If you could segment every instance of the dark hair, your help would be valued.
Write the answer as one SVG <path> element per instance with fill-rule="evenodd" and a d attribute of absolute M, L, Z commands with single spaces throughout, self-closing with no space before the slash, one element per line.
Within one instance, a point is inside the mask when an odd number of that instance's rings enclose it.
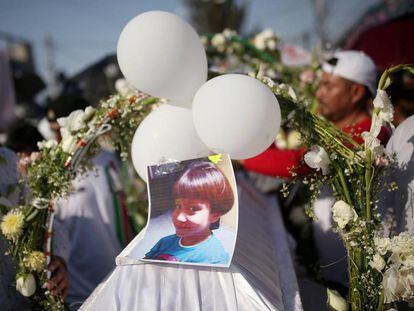
<path fill-rule="evenodd" d="M 174 199 L 179 198 L 184 198 L 201 199 L 209 202 L 210 206 L 211 212 L 217 212 L 223 215 L 230 211 L 234 202 L 234 194 L 229 182 L 222 172 L 212 163 L 207 161 L 203 161 L 201 162 L 193 162 L 186 168 L 182 174 L 174 184 L 173 189 L 173 195 Z"/>

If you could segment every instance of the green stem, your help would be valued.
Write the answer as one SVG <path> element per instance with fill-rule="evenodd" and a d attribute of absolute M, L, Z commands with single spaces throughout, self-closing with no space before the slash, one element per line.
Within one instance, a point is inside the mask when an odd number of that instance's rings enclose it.
<path fill-rule="evenodd" d="M 341 186 L 343 190 L 344 194 L 346 200 L 349 205 L 353 206 L 353 205 L 350 194 L 349 193 L 348 187 L 346 183 L 345 178 L 343 174 L 342 170 L 338 165 L 333 162 L 333 164 L 338 175 Z"/>
<path fill-rule="evenodd" d="M 366 151 L 366 160 L 367 164 L 365 172 L 365 202 L 366 220 L 369 221 L 371 220 L 371 177 L 372 173 L 371 156 L 371 150 L 367 148 Z"/>

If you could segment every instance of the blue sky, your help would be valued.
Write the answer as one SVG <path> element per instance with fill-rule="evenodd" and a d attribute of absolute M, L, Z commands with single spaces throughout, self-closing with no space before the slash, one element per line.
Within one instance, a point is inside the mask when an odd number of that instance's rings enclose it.
<path fill-rule="evenodd" d="M 124 25 L 136 15 L 145 11 L 157 9 L 173 12 L 187 19 L 188 13 L 182 0 L 41 0 L 0 0 L 0 31 L 23 37 L 33 43 L 37 68 L 44 78 L 46 74 L 45 37 L 50 36 L 53 40 L 55 47 L 55 64 L 57 68 L 71 75 L 104 56 L 115 51 L 118 37 Z M 308 33 L 312 41 L 316 40 L 314 13 L 310 0 L 237 0 L 249 3 L 249 10 L 245 26 L 246 31 L 256 28 L 273 28 L 275 32 L 279 33 L 285 42 L 293 42 L 301 44 L 304 33 Z M 329 11 L 327 22 L 327 32 L 331 40 L 335 40 L 345 31 L 372 5 L 381 0 L 327 0 Z M 4 42 L 0 41 L 0 48 L 4 47 Z"/>

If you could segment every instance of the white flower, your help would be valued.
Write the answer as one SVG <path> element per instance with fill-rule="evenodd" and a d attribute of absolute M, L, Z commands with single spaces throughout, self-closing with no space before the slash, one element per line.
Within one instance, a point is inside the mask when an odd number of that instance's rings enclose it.
<path fill-rule="evenodd" d="M 86 107 L 86 108 L 82 118 L 82 121 L 86 124 L 90 121 L 95 114 L 96 111 L 97 110 L 90 106 Z"/>
<path fill-rule="evenodd" d="M 266 48 L 266 38 L 262 37 L 264 36 L 258 35 L 254 38 L 253 44 L 254 42 L 255 47 L 260 50 L 265 50 Z"/>
<path fill-rule="evenodd" d="M 222 33 L 225 36 L 223 37 L 230 38 L 233 36 L 236 36 L 237 34 L 237 32 L 228 28 L 225 28 Z"/>
<path fill-rule="evenodd" d="M 267 41 L 267 48 L 272 51 L 275 51 L 277 48 L 277 43 L 275 39 L 271 39 Z"/>
<path fill-rule="evenodd" d="M 337 223 L 339 228 L 344 229 L 347 224 L 352 221 L 356 221 L 358 217 L 354 209 L 349 205 L 345 202 L 341 200 L 339 200 L 332 206 L 333 220 Z"/>
<path fill-rule="evenodd" d="M 275 144 L 277 147 L 277 148 L 282 150 L 287 148 L 287 143 L 285 135 L 283 130 L 281 129 L 278 133 L 275 140 Z"/>
<path fill-rule="evenodd" d="M 24 223 L 24 216 L 22 212 L 18 210 L 11 210 L 3 217 L 0 226 L 1 230 L 3 234 L 6 238 L 11 240 L 14 241 L 22 234 Z"/>
<path fill-rule="evenodd" d="M 379 254 L 375 254 L 373 257 L 373 258 L 369 263 L 370 266 L 374 269 L 375 269 L 380 272 L 384 269 L 386 264 L 384 259 Z"/>
<path fill-rule="evenodd" d="M 62 150 L 65 152 L 71 154 L 75 151 L 76 147 L 77 141 L 76 137 L 70 135 L 64 138 L 62 136 L 62 144 L 61 142 Z"/>
<path fill-rule="evenodd" d="M 278 85 L 278 92 L 285 93 L 289 95 L 293 100 L 297 100 L 297 96 L 295 92 L 291 86 L 287 84 L 282 83 Z"/>
<path fill-rule="evenodd" d="M 287 140 L 288 148 L 292 149 L 296 149 L 300 147 L 302 144 L 301 140 L 301 136 L 299 132 L 297 131 L 292 131 L 288 133 Z"/>
<path fill-rule="evenodd" d="M 115 81 L 115 88 L 119 94 L 120 93 L 122 95 L 126 95 L 130 93 L 135 92 L 136 90 L 126 79 L 122 78 L 119 79 Z"/>
<path fill-rule="evenodd" d="M 383 90 L 377 90 L 377 93 L 375 98 L 373 102 L 374 107 L 376 108 L 383 109 L 387 107 L 388 106 L 392 106 L 392 104 L 389 98 L 387 93 Z"/>
<path fill-rule="evenodd" d="M 412 267 L 403 267 L 400 271 L 400 282 L 404 288 L 404 290 L 401 296 L 402 300 L 409 302 L 414 302 L 414 268 Z"/>
<path fill-rule="evenodd" d="M 46 257 L 44 253 L 39 251 L 33 251 L 26 255 L 23 259 L 23 265 L 31 271 L 40 272 L 46 268 Z"/>
<path fill-rule="evenodd" d="M 208 45 L 208 38 L 205 36 L 200 36 L 200 39 L 204 47 L 207 47 Z"/>
<path fill-rule="evenodd" d="M 365 150 L 366 149 L 370 149 L 371 151 L 371 161 L 372 161 L 377 158 L 383 156 L 385 152 L 385 148 L 381 144 L 380 140 L 374 135 L 370 132 L 363 132 L 361 135 L 364 141 Z"/>
<path fill-rule="evenodd" d="M 271 28 L 267 28 L 260 33 L 257 35 L 263 37 L 265 39 L 269 39 L 273 37 L 275 37 L 275 35 L 272 29 Z"/>
<path fill-rule="evenodd" d="M 310 151 L 307 152 L 304 156 L 304 160 L 305 162 L 308 166 L 317 170 L 322 170 L 322 174 L 326 176 L 329 172 L 329 167 L 330 161 L 329 156 L 325 150 L 322 147 L 318 146 L 313 146 Z"/>
<path fill-rule="evenodd" d="M 390 124 L 392 123 L 394 114 L 394 108 L 389 98 L 387 93 L 383 90 L 378 90 L 375 98 L 373 104 L 375 108 L 373 118 L 373 125 L 371 125 L 371 133 L 374 128 L 377 137 L 379 131 L 378 129 L 380 122 L 382 126 L 387 123 Z"/>
<path fill-rule="evenodd" d="M 331 310 L 340 311 L 345 311 L 349 309 L 348 303 L 347 302 L 337 291 L 327 288 L 327 304 L 330 308 Z"/>
<path fill-rule="evenodd" d="M 56 140 L 50 139 L 52 140 L 38 142 L 37 145 L 39 149 L 39 150 L 46 149 L 51 149 L 56 147 L 58 143 L 57 142 Z"/>
<path fill-rule="evenodd" d="M 78 131 L 86 126 L 85 122 L 83 120 L 84 111 L 80 109 L 72 112 L 68 117 L 62 118 L 58 118 L 57 121 L 61 128 L 65 128 L 70 132 Z"/>
<path fill-rule="evenodd" d="M 390 250 L 391 246 L 391 242 L 389 238 L 381 238 L 377 237 L 375 238 L 374 239 L 374 243 L 378 252 L 380 255 L 384 255 Z"/>
<path fill-rule="evenodd" d="M 403 232 L 397 236 L 393 237 L 391 242 L 391 246 L 392 252 L 397 253 L 401 253 L 405 255 L 410 255 L 408 254 L 414 255 L 414 239 L 410 235 L 408 232 Z"/>
<path fill-rule="evenodd" d="M 110 63 L 103 70 L 105 75 L 109 78 L 113 78 L 117 75 L 119 70 L 117 65 L 114 63 Z"/>
<path fill-rule="evenodd" d="M 35 293 L 36 289 L 36 282 L 33 275 L 31 274 L 27 274 L 23 276 L 20 276 L 16 281 L 16 290 L 22 294 L 23 296 L 28 297 L 32 296 Z"/>
<path fill-rule="evenodd" d="M 211 42 L 212 46 L 216 48 L 220 48 L 224 46 L 226 42 L 226 39 L 224 35 L 220 33 L 216 34 L 215 34 L 211 40 Z"/>

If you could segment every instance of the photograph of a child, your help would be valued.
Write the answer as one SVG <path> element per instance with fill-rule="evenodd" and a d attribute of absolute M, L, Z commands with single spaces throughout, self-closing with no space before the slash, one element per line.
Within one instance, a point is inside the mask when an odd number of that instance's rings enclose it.
<path fill-rule="evenodd" d="M 143 239 L 140 243 L 141 248 L 146 248 L 142 260 L 169 262 L 172 263 L 223 266 L 229 266 L 234 249 L 237 232 L 238 210 L 236 186 L 230 159 L 225 155 L 210 157 L 148 167 L 148 181 L 150 204 L 151 210 L 147 230 Z"/>

